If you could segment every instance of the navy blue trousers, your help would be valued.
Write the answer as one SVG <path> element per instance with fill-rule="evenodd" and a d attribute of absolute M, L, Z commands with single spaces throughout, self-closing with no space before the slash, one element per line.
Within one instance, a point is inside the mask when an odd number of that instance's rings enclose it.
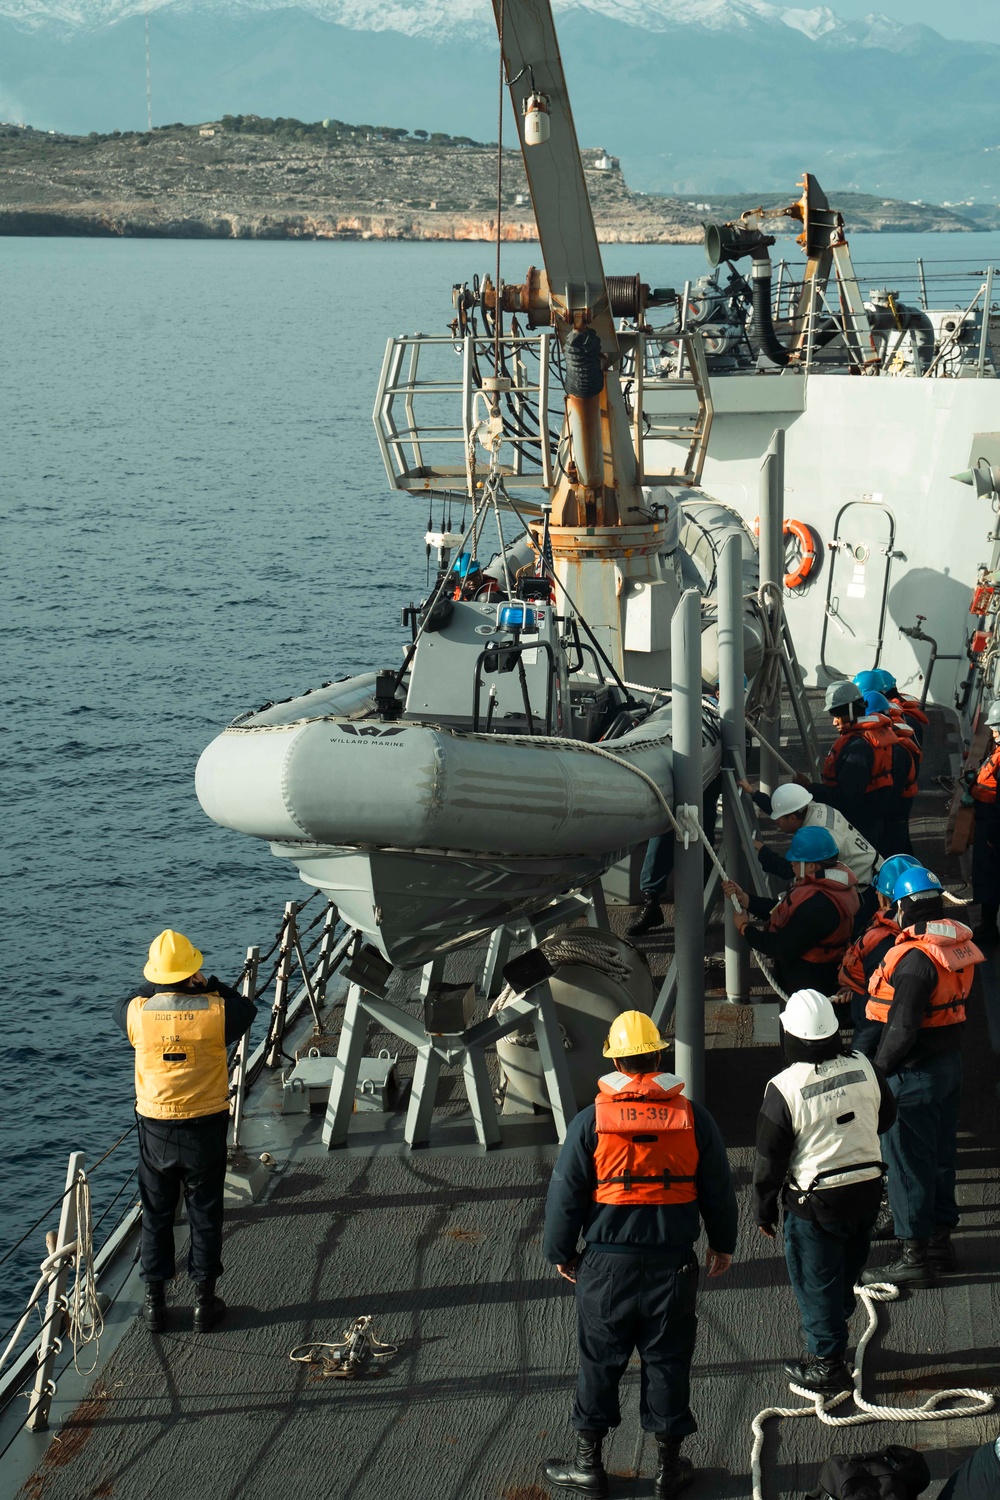
<path fill-rule="evenodd" d="M 793 1291 L 798 1304 L 808 1352 L 814 1356 L 829 1358 L 844 1354 L 848 1342 L 848 1322 L 856 1306 L 854 1287 L 868 1258 L 875 1217 L 821 1225 L 786 1212 L 783 1230 L 786 1263 Z"/>
<path fill-rule="evenodd" d="M 873 1061 L 882 1035 L 883 1026 L 881 1022 L 869 1020 L 865 1013 L 869 998 L 867 994 L 861 995 L 853 993 L 850 1003 L 851 1018 L 854 1028 L 851 1048 Z"/>
<path fill-rule="evenodd" d="M 190 1227 L 189 1274 L 195 1283 L 216 1279 L 223 1271 L 221 1255 L 229 1111 L 194 1121 L 161 1121 L 138 1116 L 139 1150 L 138 1182 L 142 1207 L 141 1278 L 145 1281 L 166 1281 L 174 1276 L 174 1215 L 183 1189 Z"/>
<path fill-rule="evenodd" d="M 971 872 L 973 891 L 973 899 L 978 902 L 995 903 L 1000 901 L 1000 826 L 994 805 L 976 803 L 974 818 L 973 847 Z"/>
<path fill-rule="evenodd" d="M 662 896 L 674 868 L 676 836 L 671 832 L 649 839 L 640 876 L 640 889 L 643 895 L 649 897 Z M 717 778 L 706 788 L 702 811 L 702 826 L 710 843 L 714 840 L 717 817 L 718 798 L 721 794 L 722 785 L 721 778 Z M 705 861 L 706 878 L 711 870 L 711 864 L 706 854 Z"/>
<path fill-rule="evenodd" d="M 897 1121 L 882 1138 L 883 1157 L 888 1167 L 888 1193 L 897 1235 L 903 1239 L 926 1239 L 939 1227 L 956 1227 L 960 1218 L 955 1196 L 958 1115 L 962 1082 L 962 1058 L 958 1050 L 926 1058 L 918 1067 L 891 1075 L 888 1081 L 897 1103 Z"/>
<path fill-rule="evenodd" d="M 697 1331 L 696 1302 L 698 1267 L 693 1250 L 682 1261 L 666 1256 L 603 1252 L 592 1248 L 586 1251 L 578 1269 L 577 1298 L 580 1367 L 571 1423 L 576 1430 L 603 1434 L 620 1424 L 619 1385 L 634 1351 L 640 1355 L 640 1424 L 643 1432 L 680 1439 L 698 1430 L 689 1405 L 690 1371 Z"/>
<path fill-rule="evenodd" d="M 949 1480 L 940 1493 L 939 1500 L 995 1500 L 1000 1493 L 1000 1439 L 986 1443 L 976 1451 Z"/>

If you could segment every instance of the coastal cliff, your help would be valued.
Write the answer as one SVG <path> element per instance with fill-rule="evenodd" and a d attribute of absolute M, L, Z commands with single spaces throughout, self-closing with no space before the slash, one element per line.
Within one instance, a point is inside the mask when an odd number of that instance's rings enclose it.
<path fill-rule="evenodd" d="M 76 235 L 143 237 L 448 241 L 489 241 L 495 237 L 497 148 L 471 140 L 324 121 L 316 124 L 238 116 L 199 126 L 170 125 L 150 131 L 79 137 L 50 134 L 18 126 L 0 126 L 0 235 Z M 699 243 L 704 219 L 727 219 L 761 197 L 682 199 L 636 193 L 628 187 L 617 160 L 601 149 L 581 153 L 600 240 L 605 243 Z M 968 231 L 980 227 L 949 210 L 857 195 L 832 193 L 853 230 Z M 504 151 L 501 237 L 510 242 L 537 238 L 520 152 Z M 765 205 L 791 201 L 797 195 L 791 184 L 788 196 L 765 195 Z M 794 226 L 786 219 L 773 226 L 786 235 Z"/>

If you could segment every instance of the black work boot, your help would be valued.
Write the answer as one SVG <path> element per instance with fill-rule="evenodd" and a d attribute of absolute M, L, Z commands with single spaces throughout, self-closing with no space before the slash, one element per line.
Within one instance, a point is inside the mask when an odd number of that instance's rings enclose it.
<path fill-rule="evenodd" d="M 680 1453 L 681 1440 L 656 1436 L 657 1456 L 657 1467 L 654 1479 L 654 1500 L 669 1500 L 693 1480 L 694 1468 L 690 1459 Z"/>
<path fill-rule="evenodd" d="M 934 1286 L 937 1280 L 935 1266 L 929 1256 L 930 1239 L 916 1239 L 902 1241 L 902 1251 L 898 1260 L 888 1265 L 867 1269 L 862 1273 L 861 1284 L 865 1286 L 883 1282 L 898 1286 L 921 1288 Z"/>
<path fill-rule="evenodd" d="M 638 919 L 628 927 L 627 931 L 630 936 L 642 935 L 651 930 L 665 925 L 659 896 L 647 896 L 644 905 Z"/>
<path fill-rule="evenodd" d="M 853 1389 L 853 1378 L 844 1351 L 833 1356 L 808 1356 L 806 1360 L 785 1362 L 783 1367 L 792 1382 L 818 1394 L 830 1395 Z"/>
<path fill-rule="evenodd" d="M 146 1283 L 145 1294 L 142 1309 L 142 1316 L 148 1328 L 153 1332 L 158 1333 L 165 1330 L 168 1317 L 165 1296 L 165 1284 L 161 1281 L 151 1281 Z"/>
<path fill-rule="evenodd" d="M 951 1239 L 951 1226 L 937 1226 L 927 1245 L 927 1259 L 934 1271 L 940 1273 L 954 1272 L 957 1268 L 958 1262 L 956 1251 Z"/>
<path fill-rule="evenodd" d="M 576 1453 L 574 1459 L 566 1461 L 558 1459 L 546 1460 L 542 1467 L 545 1477 L 551 1484 L 568 1488 L 580 1495 L 603 1497 L 608 1494 L 608 1481 L 602 1458 L 603 1435 L 590 1431 L 577 1431 L 576 1436 Z"/>
<path fill-rule="evenodd" d="M 199 1332 L 205 1332 L 218 1324 L 225 1316 L 228 1307 L 223 1300 L 215 1294 L 215 1280 L 209 1280 L 196 1284 L 196 1296 L 194 1310 L 194 1329 Z"/>
<path fill-rule="evenodd" d="M 885 1241 L 896 1238 L 893 1214 L 887 1200 L 883 1199 L 879 1209 L 872 1235 L 873 1240 Z"/>

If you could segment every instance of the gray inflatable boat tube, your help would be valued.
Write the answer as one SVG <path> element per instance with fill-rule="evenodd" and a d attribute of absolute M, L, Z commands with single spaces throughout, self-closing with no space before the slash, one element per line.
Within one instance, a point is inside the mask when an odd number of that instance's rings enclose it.
<path fill-rule="evenodd" d="M 630 770 L 607 761 L 576 741 L 471 734 L 429 724 L 343 717 L 372 692 L 371 674 L 258 713 L 231 726 L 202 752 L 196 774 L 197 795 L 206 813 L 220 825 L 273 842 L 469 852 L 543 858 L 600 854 L 629 847 L 669 828 L 668 819 L 650 787 Z M 606 747 L 616 756 L 648 774 L 673 804 L 669 705 Z M 718 772 L 720 757 L 718 720 L 705 708 L 705 783 Z"/>

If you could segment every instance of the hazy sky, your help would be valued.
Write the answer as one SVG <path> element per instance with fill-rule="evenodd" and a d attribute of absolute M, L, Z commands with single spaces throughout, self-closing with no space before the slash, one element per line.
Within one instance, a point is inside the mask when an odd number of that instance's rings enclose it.
<path fill-rule="evenodd" d="M 884 14 L 902 22 L 918 22 L 930 26 L 945 36 L 1000 43 L 1000 3 L 996 0 L 950 0 L 946 5 L 940 0 L 826 0 L 832 10 L 847 19 L 857 18 L 874 12 Z M 806 8 L 805 0 L 791 0 L 795 4 Z"/>

